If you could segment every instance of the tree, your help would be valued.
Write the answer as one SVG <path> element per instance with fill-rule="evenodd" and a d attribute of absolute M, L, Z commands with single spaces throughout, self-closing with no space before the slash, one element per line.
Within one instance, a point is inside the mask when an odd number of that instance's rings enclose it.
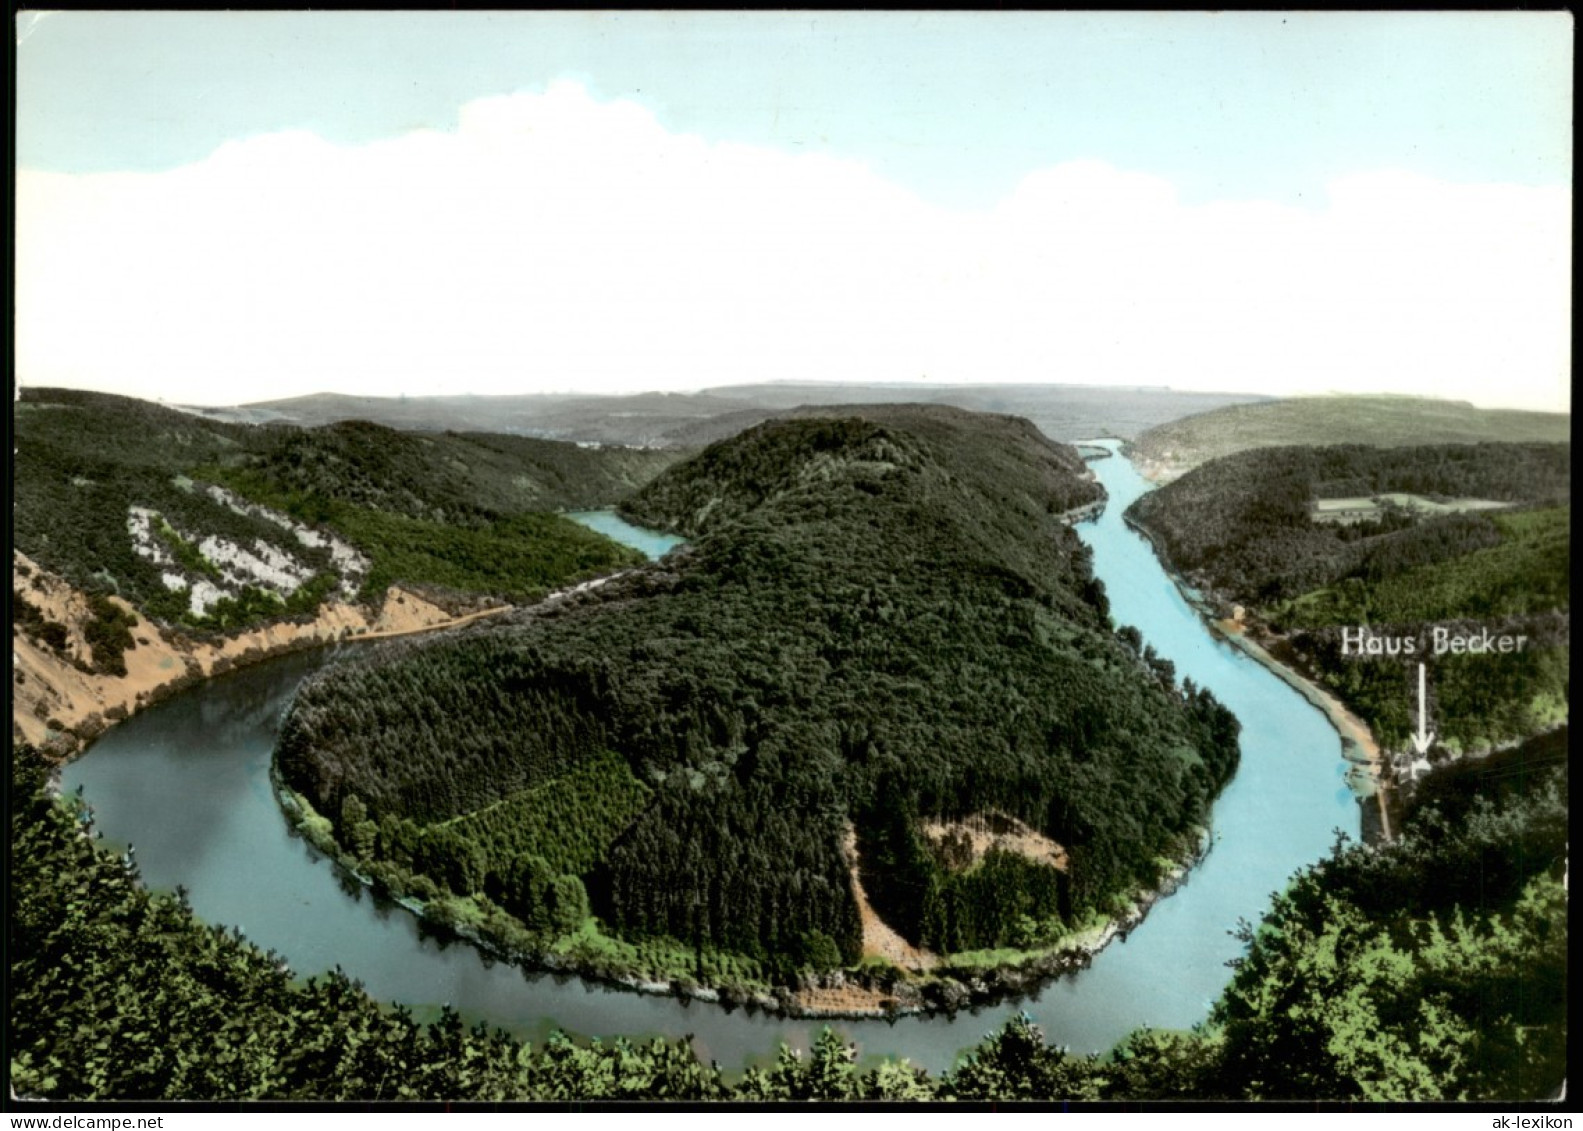
<path fill-rule="evenodd" d="M 1076 1058 L 1063 1049 L 1045 1044 L 1042 1030 L 1025 1014 L 1013 1020 L 974 1052 L 942 1082 L 941 1093 L 947 1097 L 968 1100 L 1100 1100 L 1103 1077 L 1094 1058 Z"/>

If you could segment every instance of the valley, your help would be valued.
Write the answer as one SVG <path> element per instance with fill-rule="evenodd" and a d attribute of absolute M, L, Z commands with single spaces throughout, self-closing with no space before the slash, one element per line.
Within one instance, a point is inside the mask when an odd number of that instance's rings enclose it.
<path fill-rule="evenodd" d="M 1058 516 L 1099 496 L 1081 461 L 1018 421 L 934 408 L 867 406 L 856 416 L 769 423 L 707 450 L 631 497 L 622 508 L 645 524 L 688 535 L 687 549 L 602 587 L 577 606 L 543 617 L 530 610 L 458 636 L 384 649 L 326 671 L 299 693 L 279 744 L 281 780 L 349 839 L 342 813 L 354 802 L 371 832 L 365 860 L 396 890 L 419 892 L 520 951 L 560 953 L 651 981 L 685 977 L 740 998 L 761 996 L 807 969 L 893 985 L 896 1008 L 959 992 L 944 973 L 910 989 L 883 968 L 856 972 L 862 934 L 840 845 L 847 822 L 856 826 L 865 889 L 877 913 L 912 945 L 944 954 L 1002 949 L 1057 952 L 1062 938 L 1111 917 L 1193 851 L 1211 799 L 1237 764 L 1236 722 L 1206 691 L 1181 686 L 1112 630 L 1083 545 Z M 644 797 L 626 827 L 568 808 L 560 835 L 596 828 L 589 857 L 543 865 L 542 882 L 566 890 L 550 905 L 516 892 L 513 869 L 538 867 L 534 849 L 450 833 L 520 790 L 556 790 L 610 750 L 625 790 Z M 1065 846 L 1065 867 L 998 847 L 977 861 L 932 849 L 917 820 L 966 818 L 993 808 Z M 382 704 L 376 728 L 348 723 L 369 704 Z M 589 909 L 602 925 L 597 940 L 581 929 Z M 795 827 L 782 814 L 791 799 L 803 815 Z M 537 930 L 518 925 L 543 910 L 550 915 Z M 452 735 L 438 750 L 425 735 Z"/>
<path fill-rule="evenodd" d="M 1118 513 L 1148 488 L 1124 459 L 1085 463 L 1019 422 L 938 408 L 859 404 L 777 420 L 599 497 L 560 489 L 568 509 L 618 502 L 628 520 L 687 539 L 664 560 L 562 558 L 560 596 L 545 602 L 469 557 L 467 537 L 528 538 L 511 510 L 466 510 L 467 488 L 392 468 L 365 474 L 375 450 L 422 451 L 400 436 L 359 448 L 358 431 L 294 442 L 336 456 L 304 479 L 269 449 L 229 464 L 207 452 L 159 470 L 237 493 L 232 516 L 342 538 L 353 552 L 398 563 L 381 600 L 364 582 L 295 623 L 248 610 L 226 631 L 91 589 L 95 571 L 57 546 L 14 562 L 14 588 L 35 609 L 13 627 L 29 680 L 89 680 L 75 694 L 106 721 L 151 664 L 179 663 L 190 688 L 110 729 L 65 772 L 68 791 L 83 783 L 107 838 L 138 843 L 138 865 L 154 887 L 181 887 L 204 920 L 249 928 L 217 945 L 243 970 L 251 946 L 277 947 L 304 974 L 346 964 L 432 1066 L 401 1094 L 444 1094 L 454 1049 L 493 1064 L 480 1096 L 546 1087 L 554 1058 L 572 1056 L 555 1030 L 633 1036 L 623 1073 L 717 1099 L 802 1079 L 774 1049 L 789 1041 L 819 1063 L 838 1052 L 804 1016 L 833 1015 L 863 1049 L 924 1067 L 838 1074 L 865 1095 L 981 1096 L 988 1065 L 1012 1063 L 1049 1094 L 1144 1096 L 1173 1074 L 1193 1095 L 1288 1096 L 1269 1064 L 1305 1064 L 1300 1094 L 1386 1098 L 1457 1086 L 1490 1095 L 1553 1072 L 1549 1036 L 1515 1058 L 1491 1051 L 1511 1026 L 1556 1033 L 1545 993 L 1513 1013 L 1401 984 L 1369 983 L 1366 1008 L 1425 992 L 1457 1021 L 1435 1038 L 1483 1057 L 1484 1075 L 1466 1075 L 1393 1020 L 1388 1074 L 1295 1046 L 1257 1002 L 1296 975 L 1305 952 L 1224 936 L 1225 923 L 1259 917 L 1296 868 L 1320 860 L 1270 912 L 1329 946 L 1364 954 L 1391 915 L 1450 916 L 1467 894 L 1426 881 L 1454 859 L 1493 878 L 1472 934 L 1455 936 L 1469 962 L 1502 936 L 1516 958 L 1549 979 L 1558 959 L 1541 928 L 1564 869 L 1564 767 L 1531 742 L 1495 752 L 1488 763 L 1531 767 L 1460 835 L 1425 813 L 1439 770 L 1392 809 L 1391 883 L 1414 893 L 1404 911 L 1360 898 L 1356 850 L 1323 854 L 1334 827 L 1360 827 L 1335 731 L 1271 674 L 1214 638 Z M 1546 563 L 1566 500 L 1541 448 L 1497 464 L 1527 494 L 1505 499 L 1495 471 L 1463 495 L 1507 502 L 1502 512 L 1405 521 L 1503 523 L 1472 552 Z M 96 1054 L 68 1050 L 71 1008 L 30 964 L 21 973 L 63 1021 L 25 1029 L 24 1080 L 48 1054 L 58 1088 Z M 363 989 L 314 976 L 304 990 L 238 972 L 245 1009 L 360 1011 Z M 25 835 L 54 873 L 30 873 L 25 936 L 51 947 L 50 875 L 71 876 L 40 809 Z M 400 553 L 390 517 L 370 537 L 343 508 L 371 501 L 380 515 L 462 531 L 432 566 Z M 1465 554 L 1436 560 L 1451 584 L 1515 605 L 1517 589 Z M 213 682 L 199 682 L 277 647 L 414 630 L 410 638 L 284 657 Z M 1229 588 L 1190 594 L 1231 629 L 1262 637 L 1268 606 L 1217 607 Z M 64 753 L 97 734 L 99 724 L 21 731 L 19 698 L 13 734 Z M 302 832 L 350 871 L 334 870 L 287 827 L 267 782 L 272 754 Z M 433 734 L 485 772 L 431 771 L 420 755 Z M 203 528 L 163 496 L 181 540 L 162 542 L 180 569 L 183 542 L 204 553 Z M 295 1052 L 274 1063 L 320 1095 L 333 1085 Z M 588 982 L 529 977 L 486 954 L 587 976 Z M 183 911 L 151 898 L 169 946 Z M 1369 573 L 1363 597 L 1391 601 L 1389 573 Z M 1445 484 L 1384 482 L 1384 487 L 1447 499 Z M 1414 941 L 1397 959 L 1415 968 L 1441 960 Z M 745 1074 L 731 1083 L 703 1065 L 726 1055 Z M 690 1045 L 643 1045 L 653 1032 L 694 1035 Z M 1346 903 L 1346 915 L 1327 926 L 1312 909 Z M 1360 560 L 1406 562 L 1369 544 Z M 189 1096 L 221 1086 L 189 1073 Z M 502 451 L 488 438 L 452 452 Z"/>
<path fill-rule="evenodd" d="M 1383 780 L 1406 786 L 1433 761 L 1481 755 L 1531 739 L 1567 722 L 1570 451 L 1568 444 L 1482 444 L 1376 448 L 1354 446 L 1255 448 L 1206 463 L 1143 499 L 1129 512 L 1214 616 L 1229 618 L 1267 653 L 1322 685 L 1363 719 L 1385 753 Z M 1366 499 L 1374 509 L 1342 524 L 1314 511 L 1318 501 L 1336 498 Z M 1414 701 L 1414 680 L 1421 666 L 1429 670 L 1423 702 Z M 1428 497 L 1432 507 L 1402 505 L 1403 495 Z M 1432 720 L 1434 754 L 1425 762 Z M 1469 497 L 1489 504 L 1470 509 Z"/>
<path fill-rule="evenodd" d="M 7 797 L 6 1065 L 16 1125 L 160 1127 L 342 1112 L 544 1121 L 591 1111 L 861 1107 L 861 1119 L 943 1110 L 1119 1116 L 1446 1113 L 1534 1126 L 1568 1098 L 1571 528 L 1575 19 L 1556 11 L 479 11 L 428 11 L 18 10 L 14 20 L 11 766 Z"/>

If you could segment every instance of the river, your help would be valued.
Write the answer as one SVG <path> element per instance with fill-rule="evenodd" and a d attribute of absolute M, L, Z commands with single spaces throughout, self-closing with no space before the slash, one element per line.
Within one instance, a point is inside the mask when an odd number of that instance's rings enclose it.
<path fill-rule="evenodd" d="M 608 510 L 569 512 L 566 517 L 577 523 L 640 551 L 652 559 L 661 557 L 683 541 L 680 537 L 649 530 L 628 523 L 613 512 Z"/>
<path fill-rule="evenodd" d="M 186 887 L 193 910 L 206 921 L 241 927 L 251 941 L 279 952 L 302 977 L 339 966 L 378 999 L 406 1003 L 422 1018 L 436 1015 L 443 1004 L 532 1041 L 555 1029 L 588 1036 L 691 1035 L 700 1054 L 728 1069 L 769 1062 L 782 1041 L 805 1049 L 823 1024 L 644 995 L 492 962 L 468 945 L 435 938 L 405 909 L 370 894 L 290 830 L 272 795 L 268 775 L 271 750 L 283 711 L 303 677 L 338 654 L 332 649 L 282 658 L 207 682 L 113 728 L 62 774 L 66 789 L 82 788 L 108 844 L 132 844 L 145 881 L 156 888 Z M 1101 517 L 1078 526 L 1109 594 L 1116 622 L 1138 626 L 1155 650 L 1232 709 L 1243 724 L 1241 767 L 1213 808 L 1214 846 L 1177 893 L 1157 903 L 1138 927 L 1100 953 L 1089 968 L 1047 985 L 1034 997 L 952 1016 L 833 1023 L 860 1046 L 865 1060 L 900 1055 L 937 1073 L 1020 1010 L 1031 1014 L 1052 1040 L 1080 1051 L 1107 1049 L 1137 1026 L 1186 1028 L 1202 1020 L 1231 974 L 1224 963 L 1241 952 L 1230 933 L 1241 917 L 1254 922 L 1293 872 L 1325 855 L 1337 829 L 1359 836 L 1359 809 L 1344 780 L 1339 738 L 1317 709 L 1259 664 L 1212 635 L 1160 566 L 1148 544 L 1122 522 L 1122 511 L 1150 485 L 1120 456 L 1091 463 L 1111 497 Z M 623 537 L 621 521 L 596 513 L 570 516 L 658 555 L 675 542 L 647 531 Z"/>

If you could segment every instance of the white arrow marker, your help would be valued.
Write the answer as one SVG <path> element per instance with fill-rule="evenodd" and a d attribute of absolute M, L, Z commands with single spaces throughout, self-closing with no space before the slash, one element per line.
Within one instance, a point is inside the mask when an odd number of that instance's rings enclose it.
<path fill-rule="evenodd" d="M 1419 663 L 1418 668 L 1418 732 L 1412 739 L 1414 747 L 1420 757 L 1425 756 L 1434 741 L 1435 735 L 1427 730 L 1426 679 L 1424 663 Z"/>

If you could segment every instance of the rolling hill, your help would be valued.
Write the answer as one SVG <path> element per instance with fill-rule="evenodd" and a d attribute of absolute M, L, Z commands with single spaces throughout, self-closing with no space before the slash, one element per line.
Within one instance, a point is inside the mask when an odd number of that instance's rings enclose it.
<path fill-rule="evenodd" d="M 1257 627 L 1268 629 L 1271 652 L 1317 677 L 1363 718 L 1386 749 L 1405 754 L 1413 730 L 1415 665 L 1426 661 L 1433 690 L 1430 704 L 1441 750 L 1480 753 L 1547 731 L 1567 719 L 1570 552 L 1570 445 L 1536 442 L 1422 445 L 1388 448 L 1359 446 L 1257 448 L 1210 461 L 1135 502 L 1128 516 L 1148 531 L 1161 555 L 1224 612 L 1243 605 Z M 1499 654 L 1431 653 L 1435 629 L 1463 635 L 1476 631 L 1525 639 L 1521 648 Z M 1361 634 L 1415 642 L 1372 660 L 1349 654 L 1346 637 Z M 1335 522 L 1323 502 L 1344 499 L 1353 518 Z"/>
<path fill-rule="evenodd" d="M 1132 440 L 1127 452 L 1153 478 L 1165 481 L 1221 456 L 1259 447 L 1348 443 L 1392 447 L 1427 444 L 1496 442 L 1564 442 L 1570 440 L 1570 415 L 1475 407 L 1466 403 L 1417 397 L 1378 395 L 1335 395 L 1284 399 L 1254 404 L 1231 405 L 1157 424 Z"/>
<path fill-rule="evenodd" d="M 406 433 L 359 421 L 312 429 L 226 423 L 127 398 L 60 390 L 27 389 L 15 407 L 16 455 L 13 497 L 17 550 L 81 590 L 120 596 L 158 621 L 218 629 L 312 611 L 329 596 L 375 596 L 397 581 L 519 598 L 630 559 L 625 549 L 547 512 L 615 503 L 675 459 L 675 455 L 629 449 L 591 449 L 519 436 Z"/>
<path fill-rule="evenodd" d="M 811 381 L 733 385 L 689 393 L 648 393 L 620 396 L 557 394 L 505 396 L 367 397 L 324 394 L 224 408 L 190 409 L 215 421 L 256 423 L 279 422 L 315 427 L 350 419 L 366 420 L 405 430 L 502 432 L 579 442 L 689 449 L 703 447 L 786 412 L 808 406 L 890 403 L 927 403 L 1026 417 L 1052 439 L 1068 441 L 1103 436 L 1131 437 L 1148 428 L 1188 414 L 1261 399 L 1244 395 L 1184 392 L 1161 387 L 1110 387 L 1075 385 L 975 385 L 901 384 L 851 385 Z"/>
<path fill-rule="evenodd" d="M 27 389 L 14 407 L 13 734 L 60 755 L 90 739 L 110 722 L 194 680 L 281 650 L 357 635 L 413 631 L 547 592 L 642 559 L 640 555 L 551 511 L 613 504 L 677 458 L 671 453 L 600 449 L 512 436 L 407 433 L 356 421 L 315 429 L 226 423 L 127 398 L 63 390 Z"/>
<path fill-rule="evenodd" d="M 1237 764 L 1237 723 L 1217 702 L 1141 654 L 1137 636 L 1115 633 L 1085 550 L 1062 516 L 1101 497 L 1075 451 L 1046 441 L 1028 422 L 932 406 L 864 406 L 844 415 L 767 422 L 673 467 L 623 504 L 633 518 L 687 534 L 689 547 L 571 601 L 447 638 L 388 645 L 316 677 L 299 692 L 276 751 L 280 775 L 372 874 L 529 953 L 554 953 L 584 969 L 688 976 L 715 986 L 784 984 L 801 968 L 852 967 L 863 951 L 847 841 L 854 830 L 862 882 L 875 907 L 910 943 L 945 953 L 1005 945 L 1040 947 L 1113 912 L 1196 846 L 1211 801 Z M 1065 867 L 1005 850 L 968 862 L 923 834 L 928 821 L 1014 820 L 1060 847 Z"/>

